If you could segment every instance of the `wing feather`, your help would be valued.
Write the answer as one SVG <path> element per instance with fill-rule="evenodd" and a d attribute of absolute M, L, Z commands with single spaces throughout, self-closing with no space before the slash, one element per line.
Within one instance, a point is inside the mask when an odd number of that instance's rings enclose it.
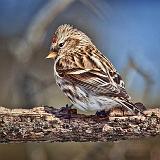
<path fill-rule="evenodd" d="M 91 49 L 89 50 L 93 52 L 88 52 L 73 55 L 65 56 L 58 61 L 57 65 L 56 70 L 59 76 L 69 80 L 69 81 L 81 86 L 82 87 L 93 94 L 104 95 L 114 97 L 121 97 L 126 99 L 130 98 L 127 93 L 125 89 L 124 82 L 123 82 L 121 77 L 117 72 L 116 70 L 107 58 L 102 55 L 98 50 L 94 48 L 89 48 Z"/>
<path fill-rule="evenodd" d="M 100 72 L 101 71 L 93 70 L 84 70 L 80 68 L 78 70 L 77 67 L 74 71 L 74 69 L 67 70 L 63 70 L 63 78 L 64 78 L 71 82 L 75 85 L 78 85 L 82 87 L 92 94 L 105 96 L 118 97 L 128 98 L 128 96 L 124 88 L 121 88 L 115 85 L 110 82 L 110 79 L 108 75 Z M 61 71 L 62 73 L 62 70 Z"/>

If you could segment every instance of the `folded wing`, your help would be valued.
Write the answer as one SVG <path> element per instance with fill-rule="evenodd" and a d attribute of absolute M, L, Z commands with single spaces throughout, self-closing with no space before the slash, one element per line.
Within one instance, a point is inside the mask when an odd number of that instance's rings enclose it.
<path fill-rule="evenodd" d="M 75 68 L 77 69 L 71 69 L 58 71 L 60 76 L 71 82 L 75 85 L 77 85 L 83 88 L 92 94 L 101 96 L 118 97 L 122 97 L 120 98 L 128 99 L 129 97 L 127 93 L 126 92 L 124 87 L 121 87 L 116 84 L 112 78 L 112 82 L 111 79 L 110 75 L 105 73 L 101 72 L 101 70 L 92 70 L 94 69 L 89 70 L 85 70 L 80 68 Z"/>

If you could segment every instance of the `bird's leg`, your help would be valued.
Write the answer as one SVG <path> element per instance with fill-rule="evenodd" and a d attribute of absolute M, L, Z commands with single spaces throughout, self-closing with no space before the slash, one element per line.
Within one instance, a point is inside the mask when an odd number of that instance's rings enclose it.
<path fill-rule="evenodd" d="M 71 117 L 72 112 L 71 112 L 73 104 L 70 105 L 66 104 L 67 115 L 69 120 L 69 123 L 70 125 Z"/>
<path fill-rule="evenodd" d="M 73 109 L 75 108 L 72 109 L 72 108 L 73 104 L 70 105 L 66 104 L 66 110 L 68 113 L 68 114 L 70 117 L 70 119 L 72 114 L 77 114 L 77 109 Z"/>
<path fill-rule="evenodd" d="M 66 104 L 65 108 L 66 106 L 66 109 L 70 110 L 69 109 L 71 110 L 73 105 L 73 104 L 68 105 L 70 104 Z"/>
<path fill-rule="evenodd" d="M 101 118 L 102 117 L 108 117 L 109 116 L 109 112 L 105 110 L 100 110 L 102 111 L 97 111 L 95 115 L 96 115 L 96 116 Z"/>
<path fill-rule="evenodd" d="M 109 112 L 105 110 L 99 110 L 101 111 L 97 111 L 95 114 L 95 120 L 99 122 L 103 120 L 107 121 L 106 120 L 108 121 L 109 119 Z"/>
<path fill-rule="evenodd" d="M 69 105 L 70 104 L 66 104 L 65 107 L 62 107 L 59 112 L 64 112 L 68 113 L 70 109 L 71 111 L 72 109 L 73 104 Z"/>
<path fill-rule="evenodd" d="M 59 113 L 62 117 L 63 115 L 63 118 L 69 119 L 69 123 L 70 121 L 70 120 L 72 117 L 72 115 L 76 115 L 77 113 L 77 109 L 72 109 L 73 104 L 70 105 L 66 104 L 66 106 L 61 108 L 59 111 Z"/>

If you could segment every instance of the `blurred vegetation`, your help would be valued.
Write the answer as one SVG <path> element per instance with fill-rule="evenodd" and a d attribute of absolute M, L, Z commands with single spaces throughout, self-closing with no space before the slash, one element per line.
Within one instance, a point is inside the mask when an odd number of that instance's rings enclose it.
<path fill-rule="evenodd" d="M 2 0 L 0 3 L 1 12 L 0 33 L 0 74 L 1 72 L 0 81 L 1 90 L 0 99 L 1 106 L 14 107 L 30 107 L 40 105 L 48 105 L 56 107 L 60 107 L 69 102 L 56 85 L 53 76 L 53 62 L 44 59 L 48 52 L 52 35 L 58 25 L 65 23 L 73 24 L 89 35 L 101 51 L 110 58 L 115 65 L 117 69 L 121 72 L 126 83 L 127 89 L 135 101 L 140 101 L 149 106 L 159 106 L 159 88 L 160 84 L 158 78 L 160 78 L 159 71 L 160 67 L 157 58 L 151 59 L 154 57 L 158 57 L 160 49 L 156 46 L 154 39 L 159 38 L 158 33 L 150 42 L 153 47 L 157 48 L 156 52 L 145 52 L 145 47 L 148 42 L 146 37 L 150 35 L 144 36 L 144 41 L 141 45 L 144 50 L 139 49 L 132 40 L 138 41 L 138 37 L 132 37 L 127 42 L 125 38 L 129 36 L 131 30 L 133 35 L 143 31 L 143 29 L 138 32 L 138 27 L 126 32 L 127 28 L 123 27 L 126 24 L 132 24 L 137 23 L 142 29 L 145 25 L 139 22 L 139 16 L 149 17 L 153 20 L 150 13 L 155 10 L 154 15 L 156 18 L 160 15 L 156 8 L 159 5 L 151 1 L 144 3 L 140 2 L 110 1 L 101 0 L 97 4 L 96 0 L 45 0 L 47 1 L 39 0 L 34 1 L 32 0 L 25 1 L 11 0 Z M 0 160 L 9 160 L 13 159 L 20 160 L 44 160 L 59 159 L 90 160 L 88 159 L 129 160 L 135 159 L 144 160 L 160 160 L 160 143 L 159 138 L 152 138 L 143 140 L 119 142 L 117 143 L 74 143 L 34 144 L 20 144 L 0 145 Z M 155 28 L 150 28 L 151 35 Z M 134 12 L 141 14 L 133 16 Z M 136 10 L 138 5 L 140 10 Z M 131 47 L 132 42 L 133 46 Z"/>

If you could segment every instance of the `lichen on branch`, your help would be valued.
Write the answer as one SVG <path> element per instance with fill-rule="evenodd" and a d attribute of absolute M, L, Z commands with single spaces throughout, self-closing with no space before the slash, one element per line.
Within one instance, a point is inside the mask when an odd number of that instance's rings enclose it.
<path fill-rule="evenodd" d="M 133 139 L 145 137 L 155 136 L 160 134 L 160 109 L 152 109 L 145 111 L 146 116 L 139 115 L 137 116 L 130 116 L 114 117 L 112 116 L 104 118 L 100 118 L 94 115 L 77 114 L 76 110 L 73 110 L 70 117 L 68 117 L 61 107 L 61 109 L 56 109 L 52 107 L 45 106 L 41 107 L 36 107 L 32 109 L 8 109 L 0 106 L 0 143 L 15 143 L 38 142 L 69 142 L 73 141 L 80 142 L 96 142 L 100 141 L 103 142 L 112 141 L 116 141 L 128 139 Z"/>

